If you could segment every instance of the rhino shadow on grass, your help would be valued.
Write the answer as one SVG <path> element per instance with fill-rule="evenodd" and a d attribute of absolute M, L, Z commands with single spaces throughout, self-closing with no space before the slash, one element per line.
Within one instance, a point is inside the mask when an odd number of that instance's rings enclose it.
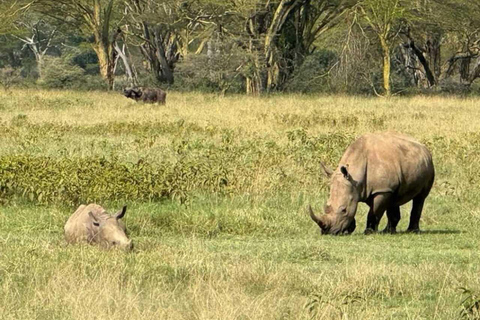
<path fill-rule="evenodd" d="M 310 216 L 320 227 L 322 234 L 351 234 L 355 229 L 356 225 L 355 216 L 359 202 L 366 203 L 370 208 L 368 213 L 365 234 L 377 232 L 379 223 L 386 210 L 388 222 L 384 232 L 389 233 L 395 233 L 400 217 L 400 206 L 412 200 L 413 201 L 408 232 L 419 232 L 419 223 L 424 203 L 433 185 L 435 173 L 431 154 L 425 146 L 408 136 L 395 133 L 377 133 L 363 135 L 349 146 L 344 153 L 336 170 L 333 171 L 322 164 L 325 173 L 330 179 L 330 195 L 324 209 L 325 214 L 321 216 L 316 216 L 310 205 L 308 208 Z"/>

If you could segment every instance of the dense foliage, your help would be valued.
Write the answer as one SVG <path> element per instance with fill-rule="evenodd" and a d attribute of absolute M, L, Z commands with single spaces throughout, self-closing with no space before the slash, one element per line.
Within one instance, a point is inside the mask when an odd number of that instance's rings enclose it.
<path fill-rule="evenodd" d="M 442 91 L 457 93 L 477 92 L 476 80 L 480 75 L 478 43 L 478 3 L 458 0 L 439 1 L 387 0 L 323 0 L 317 1 L 255 0 L 243 1 L 199 0 L 195 1 L 165 0 L 120 1 L 108 0 L 84 1 L 63 1 L 40 0 L 36 1 L 2 1 L 6 23 L 0 30 L 0 69 L 16 69 L 21 75 L 21 83 L 37 82 L 51 88 L 112 89 L 134 84 L 170 87 L 178 90 L 259 94 L 265 92 L 283 91 L 311 93 L 330 92 L 393 94 L 409 92 Z M 66 66 L 64 75 L 58 74 L 59 65 L 47 62 L 60 57 L 85 71 L 74 72 L 79 81 L 64 81 L 71 76 L 75 66 Z M 55 82 L 51 76 L 61 78 Z"/>

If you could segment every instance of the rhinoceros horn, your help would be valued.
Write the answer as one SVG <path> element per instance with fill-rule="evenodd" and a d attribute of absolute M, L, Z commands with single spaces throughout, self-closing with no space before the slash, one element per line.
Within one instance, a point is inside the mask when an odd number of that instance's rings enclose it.
<path fill-rule="evenodd" d="M 115 215 L 116 219 L 118 220 L 123 218 L 126 212 L 127 208 L 127 206 L 123 206 L 122 210 Z"/>
<path fill-rule="evenodd" d="M 326 226 L 322 218 L 320 216 L 320 218 L 315 215 L 311 206 L 310 204 L 308 207 L 308 208 L 311 219 L 315 222 L 321 227 L 319 228 L 325 229 L 326 227 Z"/>
<path fill-rule="evenodd" d="M 330 178 L 332 176 L 333 172 L 333 170 L 325 165 L 324 163 L 320 161 L 320 164 L 327 178 Z"/>

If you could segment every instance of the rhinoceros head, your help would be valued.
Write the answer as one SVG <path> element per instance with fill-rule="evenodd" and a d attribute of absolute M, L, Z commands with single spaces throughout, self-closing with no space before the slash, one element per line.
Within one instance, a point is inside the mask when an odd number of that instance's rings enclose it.
<path fill-rule="evenodd" d="M 339 172 L 333 172 L 324 167 L 326 173 L 331 177 L 330 196 L 325 207 L 325 214 L 319 217 L 314 214 L 313 209 L 309 205 L 309 212 L 312 219 L 318 224 L 321 229 L 322 234 L 348 234 L 353 232 L 356 226 L 355 217 L 359 197 L 357 192 L 356 183 L 349 173 L 346 166 L 341 166 Z"/>
<path fill-rule="evenodd" d="M 125 88 L 123 91 L 125 97 L 133 99 L 137 99 L 141 97 L 142 95 L 142 89 L 140 88 L 133 87 L 129 88 Z"/>
<path fill-rule="evenodd" d="M 132 241 L 127 237 L 124 223 L 121 220 L 124 216 L 126 212 L 126 205 L 123 209 L 115 214 L 109 215 L 105 214 L 100 217 L 90 212 L 88 213 L 92 221 L 91 240 L 92 242 L 96 242 L 105 247 L 117 247 L 126 250 L 130 250 L 134 247 Z"/>

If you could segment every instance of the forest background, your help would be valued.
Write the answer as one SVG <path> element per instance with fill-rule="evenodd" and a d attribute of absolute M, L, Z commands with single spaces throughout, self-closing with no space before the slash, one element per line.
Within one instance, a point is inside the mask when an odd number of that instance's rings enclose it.
<path fill-rule="evenodd" d="M 259 94 L 268 92 L 336 93 L 385 95 L 436 92 L 459 93 L 479 93 L 476 80 L 480 75 L 480 2 L 464 0 L 170 0 L 59 0 L 3 0 L 0 4 L 0 82 L 6 88 L 17 85 L 90 90 L 111 90 L 133 85 L 156 86 L 178 90 L 210 92 Z"/>

